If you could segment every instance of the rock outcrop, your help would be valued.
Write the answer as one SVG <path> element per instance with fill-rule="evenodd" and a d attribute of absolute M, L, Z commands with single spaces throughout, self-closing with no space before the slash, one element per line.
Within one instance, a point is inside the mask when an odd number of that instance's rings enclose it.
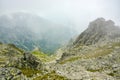
<path fill-rule="evenodd" d="M 89 24 L 88 28 L 82 33 L 78 36 L 78 37 L 74 42 L 73 44 L 75 45 L 79 44 L 78 45 L 82 44 L 80 45 L 89 45 L 104 41 L 108 40 L 112 40 L 116 38 L 120 38 L 120 29 L 117 25 L 116 27 L 114 23 L 112 20 L 105 21 L 105 19 L 103 18 L 99 18 Z"/>
<path fill-rule="evenodd" d="M 7 64 L 6 65 L 6 66 L 20 68 L 25 68 L 36 69 L 40 69 L 38 70 L 42 69 L 42 62 L 30 53 L 25 53 L 20 57 L 16 58 L 16 57 L 9 60 Z"/>
<path fill-rule="evenodd" d="M 4 44 L 0 43 L 0 79 L 3 80 L 120 80 L 120 28 L 114 25 L 114 22 L 110 20 L 106 21 L 106 20 L 102 18 L 99 18 L 94 21 L 90 23 L 89 27 L 81 34 L 78 36 L 76 40 L 71 42 L 71 44 L 66 47 L 59 49 L 56 54 L 50 56 L 46 55 L 45 55 L 37 49 L 32 52 L 32 54 L 28 52 L 25 52 L 14 45 L 10 44 Z"/>
<path fill-rule="evenodd" d="M 7 68 L 0 68 L 0 80 L 28 80 L 22 73 L 20 70 L 16 68 L 9 67 Z"/>
<path fill-rule="evenodd" d="M 50 69 L 47 70 L 45 66 L 41 60 L 40 58 L 42 57 L 36 57 L 35 54 L 33 54 L 29 52 L 25 52 L 15 46 L 16 45 L 10 44 L 4 44 L 0 43 L 0 80 L 52 80 L 56 79 L 61 80 L 62 78 L 62 80 L 66 79 L 66 77 L 59 75 L 54 71 Z M 43 56 L 43 53 L 41 54 L 36 52 L 36 54 L 41 56 L 42 54 Z"/>
<path fill-rule="evenodd" d="M 68 46 L 64 49 L 63 50 L 61 54 L 62 54 L 58 61 L 58 63 L 53 66 L 52 65 L 52 69 L 59 73 L 59 74 L 64 75 L 69 79 L 74 80 L 72 79 L 85 80 L 119 80 L 120 78 L 120 57 L 120 28 L 114 25 L 114 22 L 111 20 L 106 21 L 106 20 L 102 18 L 99 18 L 94 21 L 90 23 L 88 28 L 82 33 L 81 33 L 73 43 L 72 45 Z"/>
<path fill-rule="evenodd" d="M 2 44 L 1 42 L 0 47 L 0 80 L 30 80 L 28 79 L 32 80 L 25 75 L 29 74 L 31 74 L 26 72 L 30 70 L 32 69 L 32 72 L 31 73 L 35 72 L 36 70 L 40 71 L 38 70 L 42 70 L 42 62 L 30 53 L 27 53 L 20 49 L 15 46 L 16 45 L 10 44 Z M 26 69 L 27 71 L 25 71 Z M 26 74 L 23 74 L 24 73 Z"/>

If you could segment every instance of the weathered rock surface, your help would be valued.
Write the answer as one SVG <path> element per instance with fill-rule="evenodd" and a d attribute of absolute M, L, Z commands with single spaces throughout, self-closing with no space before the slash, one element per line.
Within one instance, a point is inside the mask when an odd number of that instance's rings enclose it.
<path fill-rule="evenodd" d="M 89 27 L 81 34 L 79 35 L 75 41 L 72 42 L 74 43 L 64 49 L 61 50 L 63 50 L 60 57 L 59 58 L 58 63 L 54 64 L 56 65 L 51 65 L 51 68 L 57 72 L 62 75 L 64 75 L 68 78 L 72 80 L 76 79 L 81 80 L 119 80 L 120 78 L 120 28 L 114 25 L 114 22 L 110 20 L 106 21 L 102 18 L 99 18 L 94 21 L 90 23 Z"/>
<path fill-rule="evenodd" d="M 0 80 L 28 80 L 22 73 L 20 70 L 16 68 L 9 67 L 7 68 L 0 68 Z"/>
<path fill-rule="evenodd" d="M 22 53 L 24 54 L 20 57 L 16 58 L 16 57 L 9 60 L 11 61 L 7 62 L 9 63 L 5 65 L 7 66 L 19 68 L 25 68 L 38 69 L 42 69 L 42 62 L 30 53 Z"/>
<path fill-rule="evenodd" d="M 20 49 L 15 46 L 11 44 L 7 45 L 9 44 L 4 44 L 0 43 L 0 80 L 52 80 L 56 79 L 59 80 L 63 79 L 61 80 L 67 79 L 63 76 L 58 75 L 55 71 L 50 70 L 46 70 L 46 69 L 43 64 L 41 60 L 33 55 L 33 54 L 21 51 Z"/>
<path fill-rule="evenodd" d="M 34 53 L 34 55 L 29 53 L 25 53 L 14 46 L 12 45 L 5 45 L 1 43 L 0 44 L 0 79 L 3 80 L 120 80 L 120 29 L 116 26 L 115 26 L 113 21 L 110 20 L 106 21 L 102 18 L 100 18 L 96 20 L 92 22 L 91 22 L 87 30 L 85 30 L 74 42 L 69 45 L 67 45 L 67 47 L 59 49 L 55 55 L 54 56 L 53 54 L 54 58 L 49 60 L 53 60 L 51 62 L 42 63 L 40 59 L 41 57 L 38 53 Z M 42 55 L 42 58 L 46 57 Z M 54 61 L 53 59 L 57 59 L 55 60 Z"/>
<path fill-rule="evenodd" d="M 120 38 L 120 28 L 117 26 L 115 26 L 113 21 L 111 20 L 105 21 L 105 19 L 101 18 L 99 18 L 89 24 L 89 27 L 82 33 L 78 36 L 78 38 L 74 41 L 74 45 L 89 45 L 97 43 L 100 41 L 101 42 L 107 40 L 112 40 L 116 38 Z"/>
<path fill-rule="evenodd" d="M 31 73 L 29 73 L 27 72 L 32 69 L 31 74 L 33 72 L 34 74 L 35 72 L 35 70 L 42 70 L 42 62 L 30 53 L 27 53 L 21 50 L 14 45 L 12 44 L 2 44 L 1 42 L 0 47 L 0 80 L 29 80 L 29 79 L 31 80 L 31 78 L 25 77 L 27 76 L 22 73 L 29 74 Z"/>

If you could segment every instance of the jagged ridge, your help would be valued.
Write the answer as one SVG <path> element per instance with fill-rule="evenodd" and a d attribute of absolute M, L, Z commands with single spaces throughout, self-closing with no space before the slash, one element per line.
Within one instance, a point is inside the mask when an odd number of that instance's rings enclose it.
<path fill-rule="evenodd" d="M 78 38 L 74 41 L 74 45 L 81 45 L 79 44 L 89 45 L 94 44 L 100 41 L 103 42 L 101 41 L 112 40 L 118 38 L 120 38 L 120 29 L 117 25 L 116 27 L 114 23 L 112 20 L 105 21 L 105 19 L 103 18 L 99 18 L 89 24 L 88 28 L 82 33 L 78 36 Z"/>

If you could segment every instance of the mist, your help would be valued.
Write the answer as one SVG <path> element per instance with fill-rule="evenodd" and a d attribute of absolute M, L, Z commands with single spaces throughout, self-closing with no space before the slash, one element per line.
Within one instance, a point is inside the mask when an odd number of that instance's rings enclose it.
<path fill-rule="evenodd" d="M 97 19 L 102 17 L 106 20 L 112 20 L 114 21 L 116 26 L 119 26 L 120 24 L 120 15 L 119 17 L 120 12 L 119 5 L 120 1 L 118 0 L 71 0 L 24 0 L 0 0 L 0 20 L 1 34 L 5 34 L 6 38 L 1 35 L 1 42 L 10 43 L 12 43 L 16 45 L 21 48 L 21 45 L 19 45 L 22 41 L 22 47 L 25 45 L 24 49 L 28 50 L 33 50 L 36 46 L 41 48 L 46 49 L 42 51 L 44 51 L 48 50 L 49 53 L 50 49 L 49 51 L 50 48 L 52 52 L 53 51 L 57 50 L 56 48 L 62 47 L 60 46 L 63 45 L 67 44 L 70 40 L 75 38 L 88 27 L 89 23 Z M 30 41 L 29 46 L 26 41 L 26 40 L 28 40 L 29 43 Z M 31 43 L 32 44 L 31 47 L 29 47 Z M 39 43 L 41 45 L 36 45 Z M 11 32 L 8 30 L 11 29 Z M 10 40 L 11 38 L 11 41 L 7 41 Z M 24 37 L 24 39 L 21 38 Z M 20 39 L 21 41 L 18 40 Z"/>
<path fill-rule="evenodd" d="M 0 0 L 0 15 L 5 14 L 7 14 L 15 12 L 24 12 L 33 14 L 37 15 L 57 24 L 63 25 L 68 27 L 72 27 L 74 29 L 79 33 L 86 29 L 90 21 L 92 21 L 99 17 L 102 17 L 108 20 L 110 19 L 114 21 L 115 21 L 116 25 L 120 25 L 120 15 L 119 17 L 120 12 L 119 5 L 120 1 L 118 0 Z M 37 26 L 36 29 L 37 31 Z"/>
<path fill-rule="evenodd" d="M 0 80 L 120 80 L 120 0 L 0 0 Z"/>

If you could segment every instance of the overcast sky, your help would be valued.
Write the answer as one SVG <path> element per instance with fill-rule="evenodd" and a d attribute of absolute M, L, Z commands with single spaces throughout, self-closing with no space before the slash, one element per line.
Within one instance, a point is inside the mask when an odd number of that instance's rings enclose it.
<path fill-rule="evenodd" d="M 90 21 L 92 21 L 99 17 L 102 17 L 108 20 L 109 19 L 113 19 L 111 20 L 115 21 L 116 25 L 120 25 L 120 0 L 0 0 L 0 14 L 8 13 L 13 12 L 20 12 L 20 11 L 24 12 L 28 12 L 33 14 L 37 14 L 38 15 L 46 18 L 54 22 L 61 24 L 68 25 L 72 25 L 79 33 L 85 29 L 86 29 Z"/>

